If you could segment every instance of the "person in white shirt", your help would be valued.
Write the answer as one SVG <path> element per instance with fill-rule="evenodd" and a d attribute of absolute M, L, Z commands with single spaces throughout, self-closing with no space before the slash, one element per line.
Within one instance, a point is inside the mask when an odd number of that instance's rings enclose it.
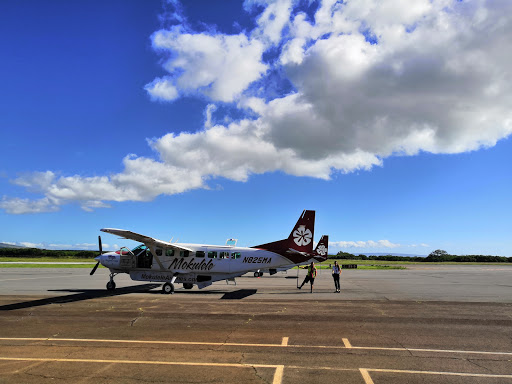
<path fill-rule="evenodd" d="M 340 292 L 340 277 L 341 271 L 340 266 L 339 266 L 337 261 L 334 261 L 334 265 L 332 267 L 332 275 L 334 280 L 335 288 L 336 289 L 335 292 L 338 293 Z"/>

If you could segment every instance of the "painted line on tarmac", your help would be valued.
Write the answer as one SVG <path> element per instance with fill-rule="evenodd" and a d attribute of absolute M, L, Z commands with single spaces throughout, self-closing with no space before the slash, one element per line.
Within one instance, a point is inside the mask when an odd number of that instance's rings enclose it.
<path fill-rule="evenodd" d="M 289 337 L 283 337 L 282 339 L 281 346 L 288 346 Z"/>
<path fill-rule="evenodd" d="M 0 341 L 46 341 L 81 342 L 85 342 L 92 343 L 96 342 L 101 343 L 123 343 L 146 344 L 180 345 L 198 345 L 221 346 L 242 346 L 265 347 L 293 347 L 289 345 L 275 344 L 259 344 L 237 343 L 213 342 L 198 342 L 176 341 L 161 341 L 157 340 L 152 341 L 138 340 L 122 340 L 116 339 L 112 340 L 106 339 L 85 339 L 63 338 L 8 338 L 0 337 Z M 297 347 L 303 347 L 302 345 Z"/>
<path fill-rule="evenodd" d="M 365 381 L 365 384 L 374 384 L 373 380 L 371 378 L 367 369 L 361 368 L 359 370 L 362 376 L 364 381 Z"/>
<path fill-rule="evenodd" d="M 281 384 L 282 382 L 284 371 L 284 365 L 278 365 L 274 374 L 273 383 L 274 384 Z"/>
<path fill-rule="evenodd" d="M 348 340 L 347 338 L 342 338 L 343 343 L 346 349 L 347 348 L 352 348 L 352 346 Z"/>
<path fill-rule="evenodd" d="M 281 384 L 284 371 L 284 365 L 251 364 L 221 363 L 188 362 L 156 361 L 147 361 L 141 360 L 137 361 L 133 360 L 121 360 L 99 359 L 84 359 L 52 358 L 41 358 L 19 357 L 0 357 L 0 361 L 20 361 L 43 362 L 50 362 L 93 363 L 125 364 L 138 364 L 153 365 L 196 366 L 218 367 L 239 368 L 271 368 L 275 369 L 273 384 Z"/>
<path fill-rule="evenodd" d="M 501 378 L 512 379 L 512 375 L 498 374 L 483 374 L 473 373 L 453 372 L 431 371 L 402 370 L 388 369 L 383 369 L 375 368 L 377 369 L 367 368 L 360 368 L 360 371 L 373 372 L 389 373 L 414 374 L 438 375 L 449 376 L 473 377 L 490 378 Z"/>
<path fill-rule="evenodd" d="M 471 351 L 467 350 L 426 349 L 397 347 L 360 347 L 351 345 L 347 338 L 346 340 L 350 347 L 344 346 L 329 346 L 313 345 L 283 344 L 285 340 L 283 339 L 282 344 L 264 344 L 242 343 L 206 342 L 170 341 L 161 341 L 157 340 L 149 341 L 144 340 L 94 339 L 57 338 L 16 338 L 0 337 L 0 341 L 31 341 L 70 342 L 104 343 L 145 344 L 178 345 L 197 345 L 220 346 L 241 346 L 246 347 L 303 348 L 334 349 L 348 349 L 371 350 L 396 351 L 415 352 L 445 353 L 460 354 L 495 355 L 512 356 L 512 352 Z"/>
<path fill-rule="evenodd" d="M 90 359 L 49 358 L 17 357 L 0 357 L 0 361 L 20 361 L 43 362 L 100 363 L 119 364 L 168 365 L 220 367 L 245 368 L 271 368 L 275 369 L 273 384 L 282 384 L 285 365 L 253 364 L 219 363 L 189 362 L 155 361 L 133 360 Z M 512 379 L 512 375 L 492 374 L 486 374 L 455 372 L 427 371 L 404 370 L 371 368 L 358 368 L 366 384 L 374 384 L 369 372 L 393 373 L 404 374 L 419 374 L 449 376 L 490 378 L 501 378 Z M 312 367 L 288 366 L 288 368 L 299 369 L 333 370 L 356 371 L 357 369 L 329 367 Z"/>

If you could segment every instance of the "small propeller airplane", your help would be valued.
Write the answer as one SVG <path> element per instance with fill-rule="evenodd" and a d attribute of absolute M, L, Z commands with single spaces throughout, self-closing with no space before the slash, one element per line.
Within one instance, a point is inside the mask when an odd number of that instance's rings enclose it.
<path fill-rule="evenodd" d="M 114 252 L 102 253 L 101 236 L 98 237 L 100 254 L 94 259 L 98 261 L 89 275 L 93 275 L 100 264 L 110 269 L 110 279 L 106 286 L 109 291 L 115 290 L 114 277 L 120 273 L 127 273 L 134 281 L 163 282 L 162 291 L 167 294 L 174 293 L 174 283 L 182 283 L 185 289 L 191 289 L 195 284 L 201 289 L 221 280 L 231 280 L 248 272 L 265 270 L 274 275 L 280 267 L 288 269 L 296 265 L 301 265 L 314 260 L 322 261 L 327 259 L 328 237 L 324 235 L 313 251 L 315 211 L 304 210 L 287 239 L 281 240 L 252 247 L 237 247 L 236 243 L 228 245 L 214 245 L 175 243 L 167 242 L 126 230 L 109 228 L 100 231 L 143 243 L 132 250 L 124 247 Z"/>

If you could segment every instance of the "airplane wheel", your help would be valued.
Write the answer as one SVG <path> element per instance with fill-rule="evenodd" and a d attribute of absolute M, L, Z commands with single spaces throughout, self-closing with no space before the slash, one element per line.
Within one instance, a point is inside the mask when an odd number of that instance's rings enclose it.
<path fill-rule="evenodd" d="M 254 277 L 260 277 L 260 273 L 258 272 L 254 272 Z"/>
<path fill-rule="evenodd" d="M 174 292 L 174 285 L 170 283 L 166 283 L 162 286 L 162 290 L 164 294 L 173 294 Z"/>
<path fill-rule="evenodd" d="M 109 281 L 106 286 L 107 290 L 110 291 L 114 291 L 116 287 L 116 286 L 115 282 L 111 281 Z"/>
<path fill-rule="evenodd" d="M 183 286 L 185 289 L 191 289 L 193 288 L 193 284 L 189 283 L 184 283 Z"/>

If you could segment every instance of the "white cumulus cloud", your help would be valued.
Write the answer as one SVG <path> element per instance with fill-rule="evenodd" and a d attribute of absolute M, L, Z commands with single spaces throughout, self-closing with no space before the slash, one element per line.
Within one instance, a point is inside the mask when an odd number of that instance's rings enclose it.
<path fill-rule="evenodd" d="M 231 102 L 238 96 L 253 82 L 261 78 L 267 69 L 267 65 L 261 61 L 264 50 L 264 44 L 243 34 L 235 35 L 211 35 L 207 33 L 187 33 L 180 27 L 175 27 L 168 30 L 158 30 L 152 37 L 153 47 L 160 52 L 167 52 L 170 56 L 163 66 L 169 75 L 161 79 L 156 79 L 145 87 L 152 97 L 168 101 L 176 99 L 178 92 L 186 94 L 202 93 L 215 101 Z"/>
<path fill-rule="evenodd" d="M 330 247 L 347 248 L 396 248 L 403 246 L 400 244 L 393 243 L 388 240 L 379 240 L 377 241 L 370 240 L 366 241 L 345 241 L 329 242 Z"/>
<path fill-rule="evenodd" d="M 58 176 L 52 171 L 22 175 L 12 182 L 42 196 L 38 200 L 2 197 L 0 208 L 13 214 L 56 211 L 62 204 L 77 202 L 85 211 L 109 206 L 109 202 L 148 201 L 161 194 L 170 195 L 198 188 L 208 188 L 208 180 L 219 177 L 245 182 L 252 175 L 279 170 L 292 175 L 328 179 L 336 172 L 351 172 L 383 165 L 387 157 L 395 155 L 414 155 L 420 152 L 441 153 L 460 153 L 492 146 L 512 133 L 512 76 L 510 63 L 512 58 L 512 2 L 505 0 L 477 0 L 464 2 L 453 0 L 372 0 L 321 1 L 313 13 L 304 11 L 305 5 L 314 10 L 315 2 L 248 0 L 245 7 L 255 19 L 255 29 L 230 35 L 211 30 L 194 31 L 186 23 L 186 17 L 172 16 L 183 24 L 156 31 L 151 38 L 153 47 L 161 56 L 165 75 L 154 79 L 144 87 L 153 100 L 172 101 L 183 96 L 199 96 L 208 100 L 204 127 L 192 127 L 149 140 L 156 157 L 125 156 L 123 172 L 101 176 Z M 237 108 L 240 116 L 237 120 L 214 119 L 217 103 Z M 285 82 L 291 86 L 286 92 L 276 93 L 275 81 Z"/>

